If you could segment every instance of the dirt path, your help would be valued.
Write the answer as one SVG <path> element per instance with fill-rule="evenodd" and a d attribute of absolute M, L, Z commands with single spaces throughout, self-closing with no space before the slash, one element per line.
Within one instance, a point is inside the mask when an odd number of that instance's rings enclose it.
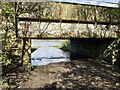
<path fill-rule="evenodd" d="M 62 63 L 50 64 L 46 66 L 42 66 L 37 68 L 33 71 L 32 71 L 28 81 L 21 84 L 22 85 L 18 88 L 35 88 L 47 90 L 49 89 L 52 90 L 64 89 L 64 90 L 68 89 L 81 90 L 120 90 L 120 73 L 118 70 L 118 68 L 111 68 L 113 67 L 109 64 L 105 62 L 101 62 L 94 60 L 88 59 L 90 60 L 76 60 L 69 62 Z"/>

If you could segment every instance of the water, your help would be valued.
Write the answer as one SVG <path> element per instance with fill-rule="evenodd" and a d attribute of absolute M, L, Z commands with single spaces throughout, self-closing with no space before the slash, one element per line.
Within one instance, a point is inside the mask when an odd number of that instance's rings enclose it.
<path fill-rule="evenodd" d="M 40 46 L 40 48 L 39 48 L 32 53 L 31 56 L 31 60 L 32 66 L 37 66 L 46 65 L 52 63 L 65 62 L 70 61 L 70 53 L 68 52 L 63 51 L 60 49 L 52 46 L 60 46 L 62 41 L 32 41 L 32 46 Z"/>

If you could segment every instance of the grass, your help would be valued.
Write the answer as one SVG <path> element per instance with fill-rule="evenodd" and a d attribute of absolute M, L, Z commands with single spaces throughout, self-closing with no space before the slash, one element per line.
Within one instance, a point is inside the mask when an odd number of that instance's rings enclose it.
<path fill-rule="evenodd" d="M 70 42 L 67 40 L 63 42 L 59 45 L 51 45 L 48 47 L 53 47 L 67 51 L 68 50 L 69 52 L 70 46 Z M 31 53 L 38 49 L 39 48 L 43 47 L 41 46 L 32 46 Z"/>
<path fill-rule="evenodd" d="M 33 46 L 31 49 L 31 53 L 38 49 L 39 48 L 41 48 L 41 46 Z"/>
<path fill-rule="evenodd" d="M 55 45 L 57 46 L 51 46 L 49 47 L 54 47 L 59 49 L 61 46 Z"/>

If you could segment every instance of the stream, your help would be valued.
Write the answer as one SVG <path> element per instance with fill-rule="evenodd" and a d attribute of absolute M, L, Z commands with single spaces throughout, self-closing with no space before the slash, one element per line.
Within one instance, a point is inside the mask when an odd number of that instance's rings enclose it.
<path fill-rule="evenodd" d="M 35 46 L 39 46 L 41 47 L 36 49 L 38 50 L 35 50 L 35 51 L 31 53 L 31 62 L 32 66 L 37 66 L 46 65 L 51 63 L 66 62 L 70 61 L 70 53 L 68 52 L 66 52 L 56 47 L 53 46 L 60 46 L 63 41 L 47 41 L 43 40 L 42 42 L 42 40 L 38 41 L 34 41 L 33 39 L 32 44 L 33 48 Z"/>

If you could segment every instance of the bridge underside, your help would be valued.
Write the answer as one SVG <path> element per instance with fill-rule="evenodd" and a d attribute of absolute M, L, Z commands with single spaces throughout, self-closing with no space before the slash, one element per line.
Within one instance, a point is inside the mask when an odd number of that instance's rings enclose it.
<path fill-rule="evenodd" d="M 115 40 L 117 39 L 114 38 L 81 38 L 77 39 L 70 39 L 71 47 L 71 53 L 70 55 L 71 59 L 87 58 L 91 59 L 94 58 L 92 59 L 100 58 L 109 62 L 110 63 L 112 63 L 112 53 L 107 53 L 105 54 L 109 56 L 105 57 L 101 57 L 101 56 L 103 53 L 111 43 Z M 115 63 L 120 66 L 120 58 L 119 54 L 120 56 L 120 51 L 118 51 L 118 55 L 116 59 L 116 62 Z M 120 48 L 120 42 L 118 45 L 118 48 Z"/>

